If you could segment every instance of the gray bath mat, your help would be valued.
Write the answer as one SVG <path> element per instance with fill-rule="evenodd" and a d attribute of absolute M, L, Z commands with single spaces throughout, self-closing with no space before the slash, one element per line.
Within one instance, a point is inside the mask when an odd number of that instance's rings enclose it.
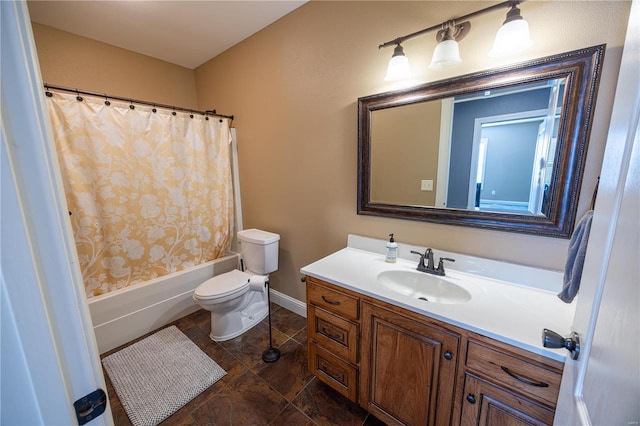
<path fill-rule="evenodd" d="M 102 363 L 126 412 L 134 426 L 154 426 L 161 422 L 225 375 L 227 373 L 173 325 L 104 358 Z"/>

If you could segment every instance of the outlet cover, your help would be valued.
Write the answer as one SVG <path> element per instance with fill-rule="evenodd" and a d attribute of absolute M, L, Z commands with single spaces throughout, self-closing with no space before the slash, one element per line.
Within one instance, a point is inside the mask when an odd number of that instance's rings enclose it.
<path fill-rule="evenodd" d="M 421 191 L 433 191 L 433 180 L 421 180 Z"/>

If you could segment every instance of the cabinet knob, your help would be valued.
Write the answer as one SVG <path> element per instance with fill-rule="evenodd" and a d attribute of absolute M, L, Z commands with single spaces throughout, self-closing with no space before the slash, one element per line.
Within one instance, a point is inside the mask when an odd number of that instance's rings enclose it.
<path fill-rule="evenodd" d="M 306 276 L 304 276 L 299 280 L 303 283 L 307 282 L 306 281 Z"/>
<path fill-rule="evenodd" d="M 469 394 L 466 398 L 469 403 L 474 404 L 476 403 L 475 395 Z"/>
<path fill-rule="evenodd" d="M 451 360 L 453 357 L 452 353 L 450 351 L 446 351 L 443 356 L 447 360 Z"/>

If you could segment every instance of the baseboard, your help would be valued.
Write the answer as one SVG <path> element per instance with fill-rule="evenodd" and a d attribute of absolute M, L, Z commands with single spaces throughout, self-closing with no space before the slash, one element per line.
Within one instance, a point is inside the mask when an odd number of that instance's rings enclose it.
<path fill-rule="evenodd" d="M 278 291 L 271 289 L 270 292 L 271 301 L 276 304 L 285 308 L 306 318 L 306 303 L 298 300 Z"/>

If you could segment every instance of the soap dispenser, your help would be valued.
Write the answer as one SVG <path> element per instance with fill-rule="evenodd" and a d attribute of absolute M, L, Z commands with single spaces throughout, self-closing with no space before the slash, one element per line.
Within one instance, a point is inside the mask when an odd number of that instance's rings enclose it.
<path fill-rule="evenodd" d="M 385 261 L 391 263 L 395 263 L 397 259 L 397 256 L 398 246 L 393 237 L 393 233 L 388 235 L 390 237 L 389 241 L 386 245 L 386 250 L 387 248 L 386 254 Z"/>

